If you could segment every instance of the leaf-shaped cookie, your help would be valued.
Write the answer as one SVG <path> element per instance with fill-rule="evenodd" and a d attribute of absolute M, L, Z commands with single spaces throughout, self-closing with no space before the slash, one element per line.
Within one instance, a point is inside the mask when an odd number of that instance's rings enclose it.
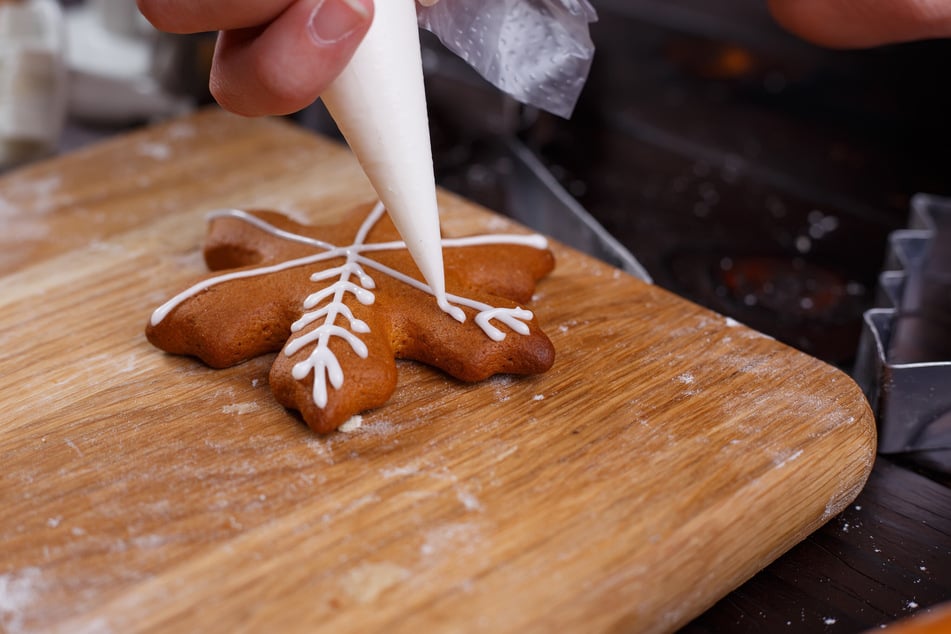
<path fill-rule="evenodd" d="M 465 310 L 466 321 L 459 323 L 440 308 L 380 204 L 356 210 L 338 225 L 304 226 L 276 212 L 227 210 L 213 213 L 204 252 L 208 267 L 215 272 L 172 298 L 153 313 L 145 333 L 155 346 L 172 353 L 197 356 L 212 367 L 223 368 L 280 349 L 271 369 L 270 385 L 279 403 L 299 411 L 311 429 L 324 433 L 334 430 L 357 413 L 385 404 L 397 383 L 396 359 L 412 359 L 432 365 L 463 381 L 478 381 L 497 373 L 530 374 L 545 372 L 554 362 L 554 349 L 530 312 L 520 305 L 530 300 L 536 282 L 552 270 L 555 261 L 542 236 L 490 235 L 443 240 L 446 285 L 451 303 Z"/>

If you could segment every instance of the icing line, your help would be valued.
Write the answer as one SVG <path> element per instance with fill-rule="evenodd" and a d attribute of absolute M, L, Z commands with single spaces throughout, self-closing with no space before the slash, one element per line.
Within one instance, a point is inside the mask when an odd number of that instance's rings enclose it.
<path fill-rule="evenodd" d="M 324 408 L 328 402 L 327 378 L 335 389 L 340 389 L 345 376 L 335 353 L 329 348 L 330 337 L 343 338 L 358 356 L 365 359 L 369 353 L 367 346 L 355 333 L 334 324 L 339 314 L 345 314 L 354 332 L 368 333 L 370 329 L 366 323 L 353 317 L 352 313 L 342 301 L 348 292 L 364 305 L 371 305 L 375 300 L 374 294 L 363 286 L 349 282 L 350 277 L 355 275 L 363 285 L 367 279 L 373 282 L 357 261 L 359 252 L 358 247 L 363 244 L 370 229 L 382 216 L 383 208 L 381 203 L 376 205 L 359 229 L 352 245 L 346 249 L 346 262 L 335 270 L 339 271 L 338 281 L 331 286 L 309 296 L 304 303 L 304 309 L 314 308 L 332 295 L 332 301 L 315 313 L 324 316 L 324 323 L 310 332 L 290 339 L 284 349 L 285 356 L 290 357 L 310 343 L 317 342 L 316 346 L 307 358 L 295 364 L 291 375 L 300 382 L 313 371 L 312 397 L 317 407 Z M 311 319 L 311 313 L 305 313 L 294 325 L 300 324 L 304 319 Z M 311 278 L 324 276 L 315 274 Z"/>
<path fill-rule="evenodd" d="M 321 253 L 274 264 L 215 276 L 195 284 L 164 303 L 152 313 L 150 320 L 153 327 L 158 325 L 181 303 L 216 285 L 231 281 L 275 273 L 340 257 L 347 258 L 341 266 L 315 272 L 310 279 L 316 283 L 338 276 L 336 282 L 313 293 L 304 300 L 303 306 L 306 311 L 291 327 L 291 333 L 297 333 L 323 317 L 324 323 L 310 332 L 291 337 L 285 346 L 284 353 L 289 358 L 311 343 L 318 343 L 310 355 L 293 366 L 292 376 L 299 381 L 314 373 L 313 398 L 318 407 L 325 408 L 328 398 L 327 381 L 337 390 L 343 385 L 344 373 L 339 361 L 329 347 L 330 337 L 338 337 L 346 341 L 357 355 L 363 358 L 368 356 L 367 345 L 356 335 L 370 332 L 369 325 L 355 317 L 342 299 L 349 293 L 365 306 L 375 302 L 375 282 L 363 267 L 371 268 L 434 297 L 435 293 L 428 284 L 363 255 L 368 253 L 407 248 L 404 241 L 365 244 L 366 236 L 386 211 L 381 201 L 371 211 L 358 230 L 353 244 L 343 247 L 281 229 L 258 217 L 238 209 L 219 210 L 209 214 L 209 219 L 224 218 L 238 219 L 278 238 L 324 249 Z M 465 320 L 465 313 L 453 303 L 478 311 L 473 321 L 492 341 L 503 341 L 506 334 L 491 322 L 500 322 L 519 334 L 526 335 L 531 331 L 525 322 L 532 319 L 534 313 L 523 308 L 508 308 L 496 307 L 465 297 L 447 293 L 445 302 L 436 301 L 442 309 L 461 322 Z M 541 235 L 488 234 L 461 238 L 445 238 L 440 241 L 443 248 L 509 244 L 532 247 L 541 250 L 547 248 L 549 242 Z M 348 322 L 349 330 L 335 324 L 340 315 Z M 354 276 L 358 283 L 349 280 Z"/>

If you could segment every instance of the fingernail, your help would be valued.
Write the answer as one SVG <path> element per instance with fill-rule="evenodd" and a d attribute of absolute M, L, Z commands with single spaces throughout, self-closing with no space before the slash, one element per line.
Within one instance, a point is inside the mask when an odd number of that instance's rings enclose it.
<path fill-rule="evenodd" d="M 364 5 L 358 0 L 320 0 L 311 14 L 308 29 L 311 36 L 317 44 L 322 45 L 332 44 L 344 39 L 364 24 L 369 19 L 370 14 Z"/>

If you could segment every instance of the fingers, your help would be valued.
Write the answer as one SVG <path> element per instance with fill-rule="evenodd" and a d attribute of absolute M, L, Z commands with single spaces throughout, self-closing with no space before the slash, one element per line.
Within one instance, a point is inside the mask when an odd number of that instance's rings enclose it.
<path fill-rule="evenodd" d="M 213 63 L 210 86 L 212 94 L 224 108 L 246 116 L 285 114 L 297 111 L 313 102 L 343 69 L 353 54 L 370 25 L 373 13 L 372 0 L 297 0 L 266 26 L 225 31 L 220 34 Z"/>
<path fill-rule="evenodd" d="M 246 2 L 223 2 L 219 0 L 137 0 L 137 4 L 142 14 L 159 30 L 174 33 L 190 33 L 247 28 L 270 23 L 291 5 L 294 0 L 257 0 Z"/>
<path fill-rule="evenodd" d="M 875 46 L 887 43 L 951 36 L 951 3 L 946 0 L 879 0 L 872 2 L 868 0 L 768 0 L 775 19 L 790 31 L 816 44 L 836 48 L 859 48 Z"/>

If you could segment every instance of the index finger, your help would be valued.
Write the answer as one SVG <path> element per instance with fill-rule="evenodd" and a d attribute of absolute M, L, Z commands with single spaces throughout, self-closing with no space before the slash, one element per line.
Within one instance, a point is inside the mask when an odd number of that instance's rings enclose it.
<path fill-rule="evenodd" d="M 271 22 L 280 16 L 295 0 L 260 0 L 235 2 L 227 0 L 136 0 L 140 12 L 159 30 L 179 34 L 209 31 L 241 29 L 263 25 Z"/>

